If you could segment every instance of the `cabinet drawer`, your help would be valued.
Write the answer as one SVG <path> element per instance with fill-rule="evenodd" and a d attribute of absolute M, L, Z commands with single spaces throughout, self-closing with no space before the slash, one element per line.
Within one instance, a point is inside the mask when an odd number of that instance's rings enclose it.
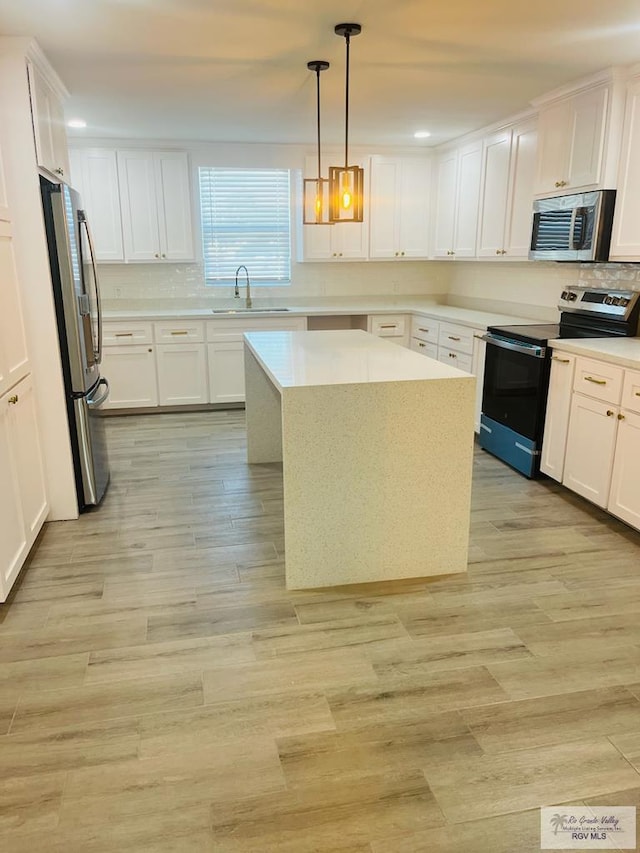
<path fill-rule="evenodd" d="M 153 342 L 153 332 L 151 323 L 114 323 L 108 322 L 104 324 L 103 335 L 103 346 L 115 346 L 149 344 Z"/>
<path fill-rule="evenodd" d="M 437 359 L 438 355 L 438 349 L 436 344 L 420 340 L 415 337 L 411 339 L 410 348 L 415 351 L 430 358 Z"/>
<path fill-rule="evenodd" d="M 437 344 L 439 335 L 440 323 L 426 318 L 412 317 L 411 334 L 412 338 L 416 338 L 420 340 Z"/>
<path fill-rule="evenodd" d="M 472 356 L 445 348 L 439 346 L 438 351 L 438 360 L 444 363 L 448 364 L 468 373 L 472 373 Z"/>
<path fill-rule="evenodd" d="M 623 369 L 607 363 L 589 359 L 577 358 L 576 363 L 574 385 L 574 391 L 611 404 L 619 404 L 622 397 Z"/>
<path fill-rule="evenodd" d="M 378 315 L 369 317 L 369 329 L 372 334 L 382 337 L 401 337 L 405 335 L 406 319 L 405 315 Z"/>
<path fill-rule="evenodd" d="M 285 317 L 281 318 L 265 317 L 266 318 L 215 320 L 207 322 L 206 327 L 207 342 L 233 342 L 242 341 L 243 333 L 254 331 L 305 331 L 307 327 L 306 317 Z"/>
<path fill-rule="evenodd" d="M 622 394 L 622 406 L 631 411 L 640 413 L 640 372 L 634 371 L 626 370 L 624 374 L 624 378 Z"/>
<path fill-rule="evenodd" d="M 440 323 L 438 342 L 440 347 L 453 350 L 459 353 L 465 353 L 471 356 L 473 352 L 473 329 L 456 325 Z"/>
<path fill-rule="evenodd" d="M 155 342 L 164 344 L 173 343 L 204 342 L 204 323 L 200 322 L 185 322 L 172 321 L 164 323 L 154 323 Z"/>

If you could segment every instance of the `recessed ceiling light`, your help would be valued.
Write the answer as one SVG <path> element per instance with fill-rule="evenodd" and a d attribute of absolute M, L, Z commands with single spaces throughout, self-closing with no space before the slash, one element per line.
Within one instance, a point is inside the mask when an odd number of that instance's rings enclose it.
<path fill-rule="evenodd" d="M 431 136 L 431 133 L 427 131 L 418 131 L 414 133 L 414 137 L 418 139 L 420 139 L 427 138 Z"/>
<path fill-rule="evenodd" d="M 83 129 L 87 127 L 87 123 L 85 120 L 77 118 L 78 119 L 70 119 L 67 123 L 68 127 L 78 129 Z"/>

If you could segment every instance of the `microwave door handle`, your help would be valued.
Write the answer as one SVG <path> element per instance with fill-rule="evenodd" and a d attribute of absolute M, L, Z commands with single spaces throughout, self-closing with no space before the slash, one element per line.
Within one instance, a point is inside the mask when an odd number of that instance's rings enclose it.
<path fill-rule="evenodd" d="M 586 229 L 588 210 L 586 207 L 582 206 L 574 209 L 572 217 L 571 228 L 571 249 L 583 250 L 586 238 Z M 574 238 L 575 232 L 575 226 L 579 216 L 579 238 L 577 246 Z"/>
<path fill-rule="evenodd" d="M 577 248 L 574 243 L 574 235 L 576 219 L 578 214 L 578 208 L 574 208 L 572 211 L 571 216 L 569 232 L 569 249 L 575 250 Z"/>

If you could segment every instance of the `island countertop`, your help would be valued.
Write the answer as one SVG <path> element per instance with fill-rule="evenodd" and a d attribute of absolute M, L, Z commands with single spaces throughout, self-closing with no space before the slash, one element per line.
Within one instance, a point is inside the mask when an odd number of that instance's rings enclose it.
<path fill-rule="evenodd" d="M 276 387 L 281 391 L 285 388 L 425 380 L 462 379 L 474 381 L 470 374 L 360 330 L 306 331 L 245 332 L 244 338 L 248 346 Z"/>

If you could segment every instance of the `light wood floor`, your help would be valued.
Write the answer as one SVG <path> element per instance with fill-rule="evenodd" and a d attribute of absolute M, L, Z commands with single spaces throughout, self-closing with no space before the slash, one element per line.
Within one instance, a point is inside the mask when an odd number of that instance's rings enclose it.
<path fill-rule="evenodd" d="M 640 536 L 549 481 L 531 483 L 480 451 L 476 458 L 469 576 L 288 594 L 283 585 L 282 475 L 277 465 L 246 466 L 242 411 L 109 419 L 113 483 L 102 508 L 76 521 L 49 525 L 10 602 L 0 608 L 0 849 L 9 853 L 231 852 L 334 853 L 529 853 L 540 850 L 538 806 L 565 803 L 640 805 Z"/>

